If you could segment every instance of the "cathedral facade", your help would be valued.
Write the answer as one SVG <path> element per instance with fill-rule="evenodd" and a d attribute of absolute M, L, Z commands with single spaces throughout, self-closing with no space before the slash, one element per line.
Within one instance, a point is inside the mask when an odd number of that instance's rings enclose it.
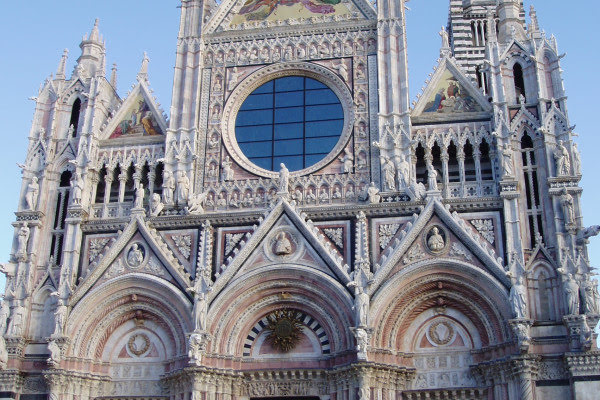
<path fill-rule="evenodd" d="M 0 399 L 89 400 L 93 399 L 248 400 L 252 399 L 359 400 L 482 399 L 490 400 L 595 399 L 600 387 L 600 357 L 593 329 L 600 319 L 600 299 L 585 246 L 600 228 L 581 225 L 581 161 L 568 115 L 556 41 L 542 33 L 533 7 L 527 19 L 521 0 L 450 0 L 448 24 L 440 33 L 440 58 L 418 100 L 409 102 L 404 0 L 382 0 L 375 5 L 365 0 L 182 0 L 171 108 L 166 114 L 152 95 L 145 56 L 131 91 L 123 99 L 116 93 L 116 70 L 107 75 L 105 43 L 97 23 L 80 44 L 81 54 L 71 75 L 66 74 L 67 53 L 39 93 L 25 161 L 10 261 L 1 267 L 8 280 L 0 314 Z"/>

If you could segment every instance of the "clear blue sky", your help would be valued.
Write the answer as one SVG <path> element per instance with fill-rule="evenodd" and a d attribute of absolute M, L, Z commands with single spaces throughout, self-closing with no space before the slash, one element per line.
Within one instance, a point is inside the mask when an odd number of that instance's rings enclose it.
<path fill-rule="evenodd" d="M 24 160 L 35 103 L 27 98 L 35 95 L 46 77 L 55 72 L 64 48 L 71 50 L 67 69 L 70 73 L 79 54 L 79 44 L 83 35 L 91 30 L 95 18 L 100 18 L 100 31 L 107 43 L 107 68 L 116 62 L 119 69 L 119 93 L 123 98 L 134 81 L 145 50 L 150 58 L 150 81 L 163 108 L 169 111 L 179 17 L 178 1 L 106 0 L 100 1 L 82 0 L 30 1 L 5 1 L 0 16 L 0 117 L 4 142 L 0 149 L 0 182 L 3 194 L 0 198 L 0 261 L 8 261 L 13 235 L 13 222 L 21 183 L 19 170 L 15 164 Z M 598 112 L 592 98 L 600 89 L 598 70 L 600 54 L 597 36 L 597 19 L 600 14 L 600 2 L 589 0 L 570 2 L 562 0 L 534 0 L 542 30 L 557 37 L 560 51 L 568 53 L 562 62 L 571 123 L 577 125 L 578 141 L 583 160 L 583 208 L 586 225 L 600 224 L 600 191 L 598 175 L 600 167 L 600 135 L 592 123 Z M 408 4 L 410 10 L 407 14 L 411 98 L 415 98 L 435 63 L 439 53 L 440 39 L 438 35 L 441 26 L 447 23 L 448 0 L 411 0 Z M 594 238 L 590 247 L 592 266 L 600 261 L 600 238 Z M 526 0 L 527 11 L 532 1 Z"/>

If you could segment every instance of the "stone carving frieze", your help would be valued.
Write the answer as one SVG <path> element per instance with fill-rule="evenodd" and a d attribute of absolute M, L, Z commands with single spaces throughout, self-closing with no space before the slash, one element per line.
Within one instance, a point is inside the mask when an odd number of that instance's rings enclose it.
<path fill-rule="evenodd" d="M 494 244 L 495 240 L 495 237 L 493 220 L 489 219 L 477 219 L 469 221 L 475 228 L 490 244 Z"/>

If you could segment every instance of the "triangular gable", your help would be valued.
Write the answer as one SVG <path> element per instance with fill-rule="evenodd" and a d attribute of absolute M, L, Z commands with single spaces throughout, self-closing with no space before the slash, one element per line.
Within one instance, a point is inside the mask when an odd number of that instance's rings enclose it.
<path fill-rule="evenodd" d="M 522 54 L 523 56 L 531 54 L 530 52 L 524 44 L 515 39 L 513 39 L 511 43 L 507 45 L 505 49 L 499 58 L 500 60 L 504 60 L 507 58 L 511 57 L 515 54 Z"/>
<path fill-rule="evenodd" d="M 317 254 L 330 269 L 340 282 L 346 285 L 351 281 L 348 273 L 349 267 L 342 264 L 342 258 L 335 249 L 331 248 L 324 236 L 310 220 L 306 220 L 285 200 L 281 199 L 255 229 L 251 236 L 241 244 L 240 249 L 230 263 L 218 267 L 218 275 L 208 299 L 212 301 L 219 293 L 234 277 L 256 250 L 265 244 L 265 239 L 273 233 L 273 229 L 284 214 L 299 233 L 299 239 L 309 243 Z"/>
<path fill-rule="evenodd" d="M 557 107 L 555 102 L 553 102 L 541 125 L 546 129 L 547 133 L 551 133 L 557 136 L 568 131 L 570 128 L 567 122 L 567 119 L 564 113 Z"/>
<path fill-rule="evenodd" d="M 423 120 L 444 120 L 459 117 L 463 119 L 473 116 L 478 116 L 483 113 L 487 115 L 492 111 L 492 107 L 480 90 L 474 86 L 472 82 L 450 58 L 443 57 L 419 100 L 416 104 L 411 117 Z"/>
<path fill-rule="evenodd" d="M 346 2 L 341 0 L 316 0 L 310 1 L 292 0 L 284 3 L 277 1 L 266 3 L 259 0 L 225 0 L 203 29 L 206 34 L 225 31 L 235 31 L 259 28 L 295 25 L 302 25 L 313 26 L 317 23 L 330 23 L 335 21 L 362 20 L 375 20 L 377 16 L 376 11 L 370 3 L 364 0 L 351 0 Z"/>
<path fill-rule="evenodd" d="M 462 245 L 472 254 L 480 260 L 484 268 L 507 287 L 511 287 L 500 259 L 496 257 L 495 250 L 480 235 L 475 233 L 468 227 L 466 222 L 456 213 L 450 213 L 437 197 L 429 197 L 426 206 L 414 223 L 407 225 L 400 234 L 402 238 L 388 256 L 382 256 L 382 264 L 377 267 L 369 292 L 374 293 L 385 281 L 411 248 L 424 233 L 434 215 L 447 227 L 452 234 L 459 238 Z M 461 249 L 454 252 L 460 253 Z"/>
<path fill-rule="evenodd" d="M 524 269 L 527 273 L 531 272 L 533 267 L 537 262 L 544 261 L 546 262 L 555 268 L 557 268 L 554 258 L 550 253 L 544 244 L 541 236 L 536 237 L 536 245 L 527 261 Z"/>
<path fill-rule="evenodd" d="M 167 127 L 167 123 L 150 93 L 145 80 L 139 80 L 114 116 L 103 131 L 101 135 L 101 139 L 133 139 L 151 137 L 164 137 Z"/>
<path fill-rule="evenodd" d="M 510 125 L 510 131 L 515 132 L 519 131 L 520 127 L 524 125 L 531 127 L 532 129 L 536 129 L 540 127 L 540 123 L 536 116 L 531 113 L 525 106 L 522 102 L 519 110 L 511 120 Z"/>
<path fill-rule="evenodd" d="M 122 255 L 123 251 L 129 246 L 132 239 L 138 232 L 150 248 L 159 261 L 183 292 L 190 286 L 191 279 L 185 269 L 169 249 L 167 245 L 156 231 L 148 227 L 141 216 L 133 216 L 132 220 L 120 235 L 93 270 L 84 279 L 72 295 L 71 302 L 74 305 L 96 284 L 116 259 Z"/>

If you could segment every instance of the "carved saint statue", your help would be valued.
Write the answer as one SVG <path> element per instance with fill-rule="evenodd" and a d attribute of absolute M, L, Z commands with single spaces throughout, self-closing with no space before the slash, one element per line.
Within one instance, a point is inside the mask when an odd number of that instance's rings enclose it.
<path fill-rule="evenodd" d="M 62 299 L 59 299 L 56 310 L 54 314 L 55 320 L 55 327 L 52 337 L 59 337 L 63 336 L 64 332 L 64 328 L 66 320 L 67 311 L 67 307 L 64 303 Z"/>
<path fill-rule="evenodd" d="M 427 244 L 430 250 L 435 252 L 443 250 L 445 246 L 445 241 L 441 234 L 440 236 L 439 230 L 437 227 L 433 227 L 431 231 L 431 235 L 428 240 Z"/>
<path fill-rule="evenodd" d="M 221 176 L 221 180 L 224 181 L 229 181 L 233 180 L 234 176 L 234 172 L 232 167 L 232 163 L 229 157 L 230 156 L 226 156 L 221 165 L 222 171 Z"/>
<path fill-rule="evenodd" d="M 574 225 L 575 221 L 575 217 L 574 204 L 572 196 L 568 192 L 566 188 L 563 188 L 561 193 L 560 200 L 563 209 L 564 221 L 566 227 Z"/>
<path fill-rule="evenodd" d="M 137 243 L 134 243 L 128 253 L 127 258 L 127 263 L 132 267 L 137 267 L 141 265 L 144 259 L 144 253 L 139 247 Z"/>
<path fill-rule="evenodd" d="M 189 198 L 190 182 L 185 171 L 179 171 L 178 174 L 176 192 L 176 200 L 178 204 L 185 204 Z"/>
<path fill-rule="evenodd" d="M 34 176 L 31 180 L 27 187 L 27 190 L 25 196 L 26 205 L 28 210 L 35 210 L 37 205 L 39 190 L 38 178 Z"/>
<path fill-rule="evenodd" d="M 78 172 L 76 172 L 73 177 L 70 183 L 72 190 L 72 200 L 73 204 L 81 204 L 82 200 L 83 188 L 83 184 L 81 174 Z"/>
<path fill-rule="evenodd" d="M 379 189 L 376 187 L 374 182 L 371 182 L 370 186 L 368 187 L 367 192 L 368 200 L 370 204 L 377 204 L 381 202 L 381 197 L 379 193 Z"/>
<path fill-rule="evenodd" d="M 368 326 L 368 316 L 370 299 L 368 294 L 364 290 L 360 285 L 356 290 L 355 299 L 353 309 L 355 312 L 355 320 L 358 327 L 362 327 L 364 328 Z"/>
<path fill-rule="evenodd" d="M 188 205 L 188 210 L 189 214 L 197 215 L 204 213 L 204 203 L 208 195 L 208 192 L 202 192 L 204 193 L 195 194 L 190 197 Z"/>
<path fill-rule="evenodd" d="M 395 191 L 396 189 L 395 183 L 396 171 L 395 165 L 392 162 L 387 156 L 382 156 L 381 159 L 383 176 L 386 189 L 389 191 Z"/>
<path fill-rule="evenodd" d="M 50 364 L 56 366 L 60 363 L 61 359 L 61 350 L 56 341 L 52 340 L 48 343 L 48 349 L 50 353 L 50 356 L 47 361 Z"/>
<path fill-rule="evenodd" d="M 521 318 L 527 318 L 527 300 L 526 289 L 523 283 L 523 277 L 519 275 L 516 279 L 516 281 L 511 288 L 509 296 L 509 299 L 512 305 L 515 317 L 520 319 Z"/>
<path fill-rule="evenodd" d="M 162 190 L 163 202 L 166 204 L 173 204 L 173 198 L 175 187 L 175 180 L 171 172 L 165 170 L 163 173 L 163 181 L 162 186 L 163 192 Z"/>
<path fill-rule="evenodd" d="M 5 368 L 8 360 L 8 353 L 6 348 L 6 344 L 4 338 L 5 337 L 0 336 L 0 368 Z"/>
<path fill-rule="evenodd" d="M 164 204 L 161 202 L 161 198 L 159 194 L 155 193 L 153 193 L 151 198 L 150 205 L 150 212 L 152 217 L 156 217 L 157 216 L 161 213 L 164 208 Z"/>
<path fill-rule="evenodd" d="M 138 182 L 138 186 L 136 190 L 136 194 L 134 204 L 134 208 L 140 209 L 143 208 L 143 202 L 145 194 L 143 184 Z"/>
<path fill-rule="evenodd" d="M 276 237 L 274 254 L 281 256 L 288 255 L 292 253 L 292 245 L 285 232 L 280 232 Z"/>
<path fill-rule="evenodd" d="M 0 308 L 0 338 L 6 332 L 7 322 L 10 314 L 10 310 L 8 304 L 6 300 L 3 300 L 1 305 Z"/>
<path fill-rule="evenodd" d="M 202 292 L 194 292 L 194 306 L 193 311 L 195 327 L 195 332 L 201 332 L 206 331 L 207 327 L 206 320 L 208 308 L 208 303 L 206 297 L 206 293 Z"/>
<path fill-rule="evenodd" d="M 505 144 L 502 150 L 503 170 L 503 177 L 514 177 L 513 160 L 513 150 L 509 144 Z"/>
<path fill-rule="evenodd" d="M 13 313 L 12 318 L 9 325 L 7 334 L 11 336 L 20 336 L 22 331 L 24 319 L 25 309 L 23 306 L 19 305 L 13 309 Z"/>
<path fill-rule="evenodd" d="M 346 150 L 344 152 L 344 156 L 338 159 L 341 163 L 342 161 L 342 168 L 341 173 L 346 174 L 352 173 L 353 164 L 354 158 L 351 153 L 350 151 Z"/>
<path fill-rule="evenodd" d="M 279 179 L 279 183 L 278 192 L 281 193 L 288 193 L 289 181 L 289 171 L 286 167 L 284 163 L 280 163 Z"/>
<path fill-rule="evenodd" d="M 600 314 L 600 295 L 598 292 L 598 288 L 597 281 L 587 279 L 582 282 L 580 290 L 581 290 L 584 301 L 584 310 L 586 314 Z"/>
<path fill-rule="evenodd" d="M 554 154 L 554 158 L 556 162 L 556 170 L 557 176 L 564 176 L 569 175 L 571 166 L 569 154 L 562 140 L 559 140 L 556 148 Z"/>
<path fill-rule="evenodd" d="M 428 176 L 428 190 L 431 191 L 436 191 L 438 190 L 437 181 L 437 172 L 432 164 L 428 164 L 427 166 Z"/>
<path fill-rule="evenodd" d="M 401 156 L 399 163 L 398 161 L 397 169 L 399 188 L 400 189 L 406 188 L 410 186 L 410 165 L 404 156 Z"/>
<path fill-rule="evenodd" d="M 18 232 L 18 245 L 17 249 L 16 256 L 19 261 L 25 261 L 27 258 L 27 251 L 28 243 L 30 235 L 30 230 L 26 221 Z"/>
<path fill-rule="evenodd" d="M 567 306 L 568 314 L 572 314 L 575 315 L 579 314 L 579 286 L 571 274 L 569 272 L 563 282 Z M 565 277 L 563 274 L 563 278 Z"/>
<path fill-rule="evenodd" d="M 440 48 L 445 49 L 450 48 L 449 39 L 449 35 L 445 27 L 442 26 L 441 30 L 439 33 L 439 34 L 442 39 L 442 47 Z"/>
<path fill-rule="evenodd" d="M 579 151 L 576 143 L 573 143 L 573 148 L 572 150 L 573 158 L 572 162 L 573 166 L 573 174 L 576 175 L 580 175 L 581 173 L 581 155 Z"/>

